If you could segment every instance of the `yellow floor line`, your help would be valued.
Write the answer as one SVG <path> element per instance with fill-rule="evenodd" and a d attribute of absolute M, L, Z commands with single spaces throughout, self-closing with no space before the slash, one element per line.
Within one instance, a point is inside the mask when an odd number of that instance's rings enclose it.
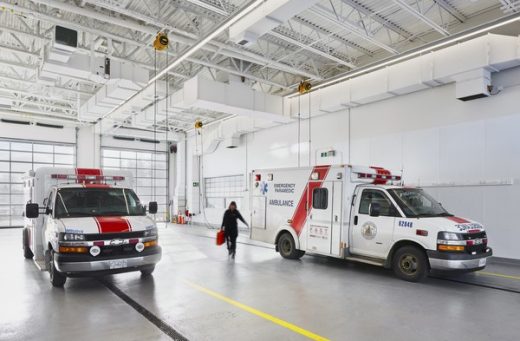
<path fill-rule="evenodd" d="M 302 335 L 312 340 L 326 341 L 328 339 L 297 326 L 281 319 L 251 307 L 229 298 L 211 290 L 186 280 L 185 282 L 192 287 L 200 291 L 245 311 L 258 316 L 278 325 L 288 329 L 294 332 Z"/>
<path fill-rule="evenodd" d="M 504 278 L 516 280 L 520 280 L 520 276 L 507 275 L 503 274 L 487 272 L 480 271 L 476 273 L 478 274 L 487 276 L 491 276 Z"/>

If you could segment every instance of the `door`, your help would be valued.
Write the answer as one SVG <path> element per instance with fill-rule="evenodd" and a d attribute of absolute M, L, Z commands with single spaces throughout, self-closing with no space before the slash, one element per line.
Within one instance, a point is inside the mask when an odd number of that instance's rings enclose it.
<path fill-rule="evenodd" d="M 351 253 L 361 255 L 379 258 L 385 258 L 392 244 L 395 218 L 398 214 L 396 209 L 392 202 L 385 192 L 381 190 L 373 188 L 365 188 L 358 194 L 353 215 L 353 221 L 351 231 Z M 380 204 L 380 212 L 379 216 L 369 216 L 370 205 L 374 203 Z"/>
<path fill-rule="evenodd" d="M 311 209 L 308 221 L 307 232 L 307 249 L 312 252 L 327 254 L 327 255 L 331 253 L 332 240 L 334 235 L 333 230 L 335 224 L 333 224 L 334 190 L 334 182 L 323 182 L 321 186 L 313 189 L 312 192 L 308 193 Z"/>
<path fill-rule="evenodd" d="M 251 217 L 252 215 L 251 223 L 251 227 L 253 228 L 266 229 L 266 199 L 265 195 L 260 197 L 253 197 L 252 200 Z"/>

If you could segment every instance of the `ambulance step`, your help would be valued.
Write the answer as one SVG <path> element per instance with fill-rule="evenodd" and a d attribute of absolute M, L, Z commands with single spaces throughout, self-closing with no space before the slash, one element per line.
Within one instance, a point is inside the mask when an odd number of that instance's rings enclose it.
<path fill-rule="evenodd" d="M 46 265 L 44 260 L 34 260 L 34 262 L 39 270 L 42 271 L 46 271 L 47 269 L 46 270 Z"/>
<path fill-rule="evenodd" d="M 373 265 L 380 266 L 384 266 L 385 262 L 385 260 L 380 259 L 376 258 L 360 256 L 350 256 L 345 258 L 346 260 L 359 262 Z"/>

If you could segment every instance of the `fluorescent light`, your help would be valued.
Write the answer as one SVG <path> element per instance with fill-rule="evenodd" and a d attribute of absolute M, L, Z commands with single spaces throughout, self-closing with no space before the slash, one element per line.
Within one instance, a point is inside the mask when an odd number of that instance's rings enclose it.
<path fill-rule="evenodd" d="M 449 39 L 417 51 L 414 51 L 381 63 L 362 69 L 358 71 L 354 71 L 338 78 L 319 84 L 312 89 L 314 90 L 349 79 L 358 75 L 372 71 L 388 65 L 393 64 L 402 60 L 407 59 L 444 46 L 449 45 L 460 40 L 463 40 L 512 23 L 520 20 L 520 15 L 516 14 L 514 17 L 486 27 Z"/>

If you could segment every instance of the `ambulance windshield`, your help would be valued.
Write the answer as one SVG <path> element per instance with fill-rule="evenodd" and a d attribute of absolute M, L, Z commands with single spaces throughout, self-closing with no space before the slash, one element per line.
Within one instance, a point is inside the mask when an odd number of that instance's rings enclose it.
<path fill-rule="evenodd" d="M 401 188 L 397 189 L 389 189 L 388 191 L 400 207 L 407 217 L 429 217 L 452 216 L 437 201 L 423 190 L 416 188 Z"/>
<path fill-rule="evenodd" d="M 136 195 L 131 189 L 113 188 L 63 188 L 58 190 L 55 202 L 55 218 L 99 216 L 128 216 L 145 215 L 146 211 Z"/>

